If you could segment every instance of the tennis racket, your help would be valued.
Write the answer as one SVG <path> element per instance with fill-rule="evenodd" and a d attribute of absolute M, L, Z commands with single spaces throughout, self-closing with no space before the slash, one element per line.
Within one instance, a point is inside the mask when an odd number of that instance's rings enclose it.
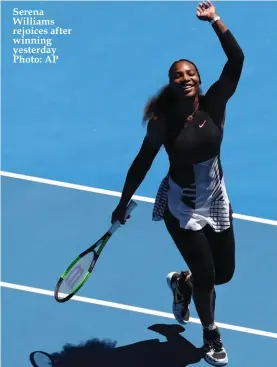
<path fill-rule="evenodd" d="M 30 361 L 34 367 L 46 367 L 53 366 L 53 365 L 54 360 L 51 355 L 45 352 L 41 351 L 35 351 L 30 354 Z"/>
<path fill-rule="evenodd" d="M 85 283 L 88 279 L 94 268 L 98 260 L 100 255 L 108 241 L 116 230 L 121 226 L 120 222 L 116 220 L 109 229 L 98 241 L 83 252 L 73 261 L 70 264 L 61 276 L 57 283 L 55 288 L 54 295 L 56 301 L 62 303 L 67 301 L 74 296 Z M 132 199 L 126 209 L 125 220 L 137 205 Z"/>

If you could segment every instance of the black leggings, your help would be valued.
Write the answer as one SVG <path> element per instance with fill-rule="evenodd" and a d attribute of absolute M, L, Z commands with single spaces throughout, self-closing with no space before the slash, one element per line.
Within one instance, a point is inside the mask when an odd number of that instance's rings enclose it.
<path fill-rule="evenodd" d="M 208 224 L 202 230 L 196 231 L 181 229 L 178 221 L 168 210 L 164 218 L 167 229 L 192 274 L 193 284 L 194 289 L 201 293 L 203 291 L 209 294 L 209 315 L 207 315 L 207 302 L 203 301 L 201 306 L 199 301 L 199 307 L 205 307 L 201 310 L 199 316 L 205 324 L 212 321 L 206 321 L 214 318 L 215 296 L 214 286 L 229 282 L 233 276 L 235 268 L 235 241 L 234 237 L 233 224 L 231 219 L 231 225 L 228 229 L 221 232 L 214 232 Z"/>

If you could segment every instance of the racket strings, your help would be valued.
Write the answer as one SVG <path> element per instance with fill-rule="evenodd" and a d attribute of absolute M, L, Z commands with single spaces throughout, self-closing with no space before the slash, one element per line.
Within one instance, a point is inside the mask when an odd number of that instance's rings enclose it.
<path fill-rule="evenodd" d="M 63 299 L 68 295 L 74 292 L 79 286 L 86 278 L 94 258 L 95 257 L 94 252 L 89 252 L 84 256 L 79 259 L 68 272 L 64 275 L 58 290 L 57 295 L 59 299 Z"/>

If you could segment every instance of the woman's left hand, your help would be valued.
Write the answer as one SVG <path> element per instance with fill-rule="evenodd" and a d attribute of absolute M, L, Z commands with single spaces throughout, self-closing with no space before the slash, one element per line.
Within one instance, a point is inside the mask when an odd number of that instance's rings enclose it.
<path fill-rule="evenodd" d="M 206 21 L 210 21 L 217 16 L 216 11 L 216 10 L 214 5 L 209 1 L 203 1 L 205 2 L 201 2 L 197 8 L 197 12 L 196 15 L 199 20 Z"/>

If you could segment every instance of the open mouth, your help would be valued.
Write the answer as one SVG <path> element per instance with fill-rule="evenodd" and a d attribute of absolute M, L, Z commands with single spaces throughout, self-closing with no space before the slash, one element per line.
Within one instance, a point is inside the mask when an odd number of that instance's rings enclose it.
<path fill-rule="evenodd" d="M 181 86 L 181 87 L 184 91 L 189 92 L 193 89 L 194 85 L 190 84 L 186 85 Z"/>

